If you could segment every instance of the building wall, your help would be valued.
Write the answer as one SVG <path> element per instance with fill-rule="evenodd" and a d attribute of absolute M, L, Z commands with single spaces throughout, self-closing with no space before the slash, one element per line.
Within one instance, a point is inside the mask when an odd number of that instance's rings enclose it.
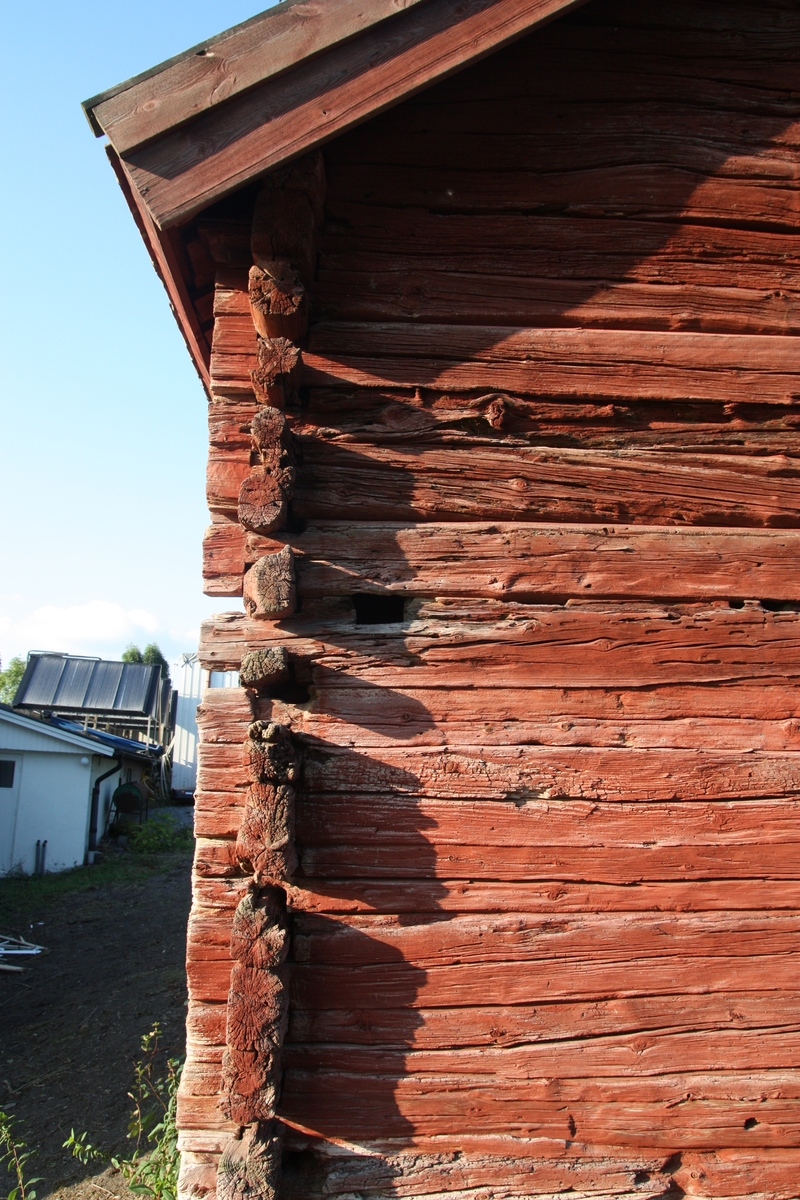
<path fill-rule="evenodd" d="M 284 1196 L 467 1196 L 796 1195 L 800 1084 L 793 1022 L 800 908 L 798 866 L 798 373 L 797 155 L 800 15 L 795 4 L 595 2 L 325 147 L 327 191 L 301 385 L 285 410 L 299 453 L 288 521 L 265 536 L 241 528 L 240 488 L 254 476 L 252 371 L 261 367 L 247 291 L 249 224 L 217 213 L 217 277 L 206 572 L 211 592 L 234 595 L 246 571 L 288 544 L 296 573 L 297 611 L 277 619 L 231 614 L 206 624 L 200 658 L 207 669 L 235 669 L 251 651 L 285 648 L 293 674 L 280 687 L 206 693 L 201 714 L 194 902 L 189 945 L 189 1058 L 180 1095 L 185 1194 L 213 1191 L 219 1154 L 259 1107 L 235 1106 L 238 1086 L 285 1122 Z M 306 758 L 295 801 L 297 868 L 260 876 L 286 892 L 292 920 L 287 964 L 260 981 L 261 997 L 289 994 L 283 1047 L 241 1050 L 230 935 L 235 910 L 253 884 L 245 835 L 260 777 L 248 729 L 253 718 L 283 725 Z M 402 613 L 369 605 L 364 595 L 401 597 Z M 230 1072 L 245 1052 L 255 1065 L 244 1081 Z"/>
<path fill-rule="evenodd" d="M 57 871 L 84 864 L 88 835 L 93 762 L 101 761 L 76 752 L 16 752 L 3 750 L 0 754 L 3 758 L 13 758 L 17 764 L 14 794 L 15 816 L 10 828 L 4 824 L 4 835 L 11 840 L 3 845 L 3 869 L 33 873 L 36 861 L 36 841 L 47 841 L 45 870 Z"/>
<path fill-rule="evenodd" d="M 196 786 L 197 766 L 197 739 L 198 733 L 196 713 L 203 691 L 207 687 L 232 687 L 238 685 L 238 672 L 232 671 L 226 672 L 208 671 L 202 668 L 196 655 L 186 655 L 171 666 L 172 676 L 177 685 L 178 697 L 175 734 L 172 755 L 172 789 L 181 792 L 193 792 Z"/>

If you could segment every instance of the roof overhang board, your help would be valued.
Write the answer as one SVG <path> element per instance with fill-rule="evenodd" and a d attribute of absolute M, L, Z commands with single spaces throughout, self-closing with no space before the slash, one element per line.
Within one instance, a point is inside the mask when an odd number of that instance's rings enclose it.
<path fill-rule="evenodd" d="M 241 93 L 365 31 L 425 0 L 287 0 L 235 27 L 87 101 L 83 106 L 96 135 L 108 134 L 119 153 L 126 153 Z"/>
<path fill-rule="evenodd" d="M 182 222 L 262 174 L 302 154 L 512 42 L 534 28 L 582 4 L 586 0 L 369 0 L 369 7 L 350 0 L 305 0 L 279 7 L 229 32 L 189 58 L 182 58 L 85 106 L 95 128 L 107 133 L 133 193 L 160 232 Z"/>
<path fill-rule="evenodd" d="M 200 326 L 196 310 L 186 286 L 186 273 L 180 263 L 173 238 L 175 231 L 162 230 L 155 224 L 145 203 L 122 164 L 113 146 L 107 146 L 106 151 L 133 217 L 150 255 L 152 263 L 166 290 L 172 310 L 193 362 L 207 393 L 211 395 L 210 366 L 210 350 Z"/>

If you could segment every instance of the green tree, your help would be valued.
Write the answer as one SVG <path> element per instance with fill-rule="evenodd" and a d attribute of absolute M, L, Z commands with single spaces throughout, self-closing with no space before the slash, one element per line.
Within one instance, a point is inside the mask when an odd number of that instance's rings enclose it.
<path fill-rule="evenodd" d="M 25 669 L 25 661 L 18 657 L 13 657 L 5 670 L 0 670 L 0 702 L 11 705 Z"/>
<path fill-rule="evenodd" d="M 141 660 L 146 664 L 151 665 L 159 665 L 162 679 L 169 679 L 169 667 L 166 659 L 157 644 L 151 643 L 146 646 Z"/>
<path fill-rule="evenodd" d="M 142 652 L 137 645 L 130 643 L 122 655 L 122 661 L 130 663 L 142 663 L 148 665 L 159 665 L 162 679 L 170 679 L 169 667 L 166 659 L 157 644 L 149 643 Z"/>

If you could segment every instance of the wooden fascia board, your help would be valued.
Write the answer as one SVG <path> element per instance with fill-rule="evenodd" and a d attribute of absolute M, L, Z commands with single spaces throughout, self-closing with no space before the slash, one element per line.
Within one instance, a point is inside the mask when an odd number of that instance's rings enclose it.
<path fill-rule="evenodd" d="M 183 221 L 262 174 L 302 154 L 499 49 L 542 24 L 581 4 L 586 0 L 427 0 L 292 69 L 208 110 L 194 120 L 120 156 L 131 181 L 156 226 L 162 230 Z"/>
<path fill-rule="evenodd" d="M 427 0 L 289 0 L 137 77 L 87 101 L 82 105 L 97 136 L 106 133 L 119 154 L 124 154 L 244 92 L 353 37 L 387 19 Z"/>
<path fill-rule="evenodd" d="M 112 146 L 107 146 L 107 153 L 137 226 L 150 255 L 153 265 L 167 292 L 171 307 L 195 367 L 209 397 L 211 396 L 210 353 L 185 283 L 183 271 L 173 243 L 175 232 L 160 230 L 153 221 L 148 209 L 128 175 L 124 165 Z"/>

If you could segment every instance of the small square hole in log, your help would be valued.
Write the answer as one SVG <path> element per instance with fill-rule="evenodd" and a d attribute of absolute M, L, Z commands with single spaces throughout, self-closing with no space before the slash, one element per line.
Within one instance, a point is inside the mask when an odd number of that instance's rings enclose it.
<path fill-rule="evenodd" d="M 351 597 L 356 615 L 356 624 L 363 625 L 398 623 L 403 621 L 405 600 L 403 596 L 389 595 L 362 594 L 355 594 Z"/>

